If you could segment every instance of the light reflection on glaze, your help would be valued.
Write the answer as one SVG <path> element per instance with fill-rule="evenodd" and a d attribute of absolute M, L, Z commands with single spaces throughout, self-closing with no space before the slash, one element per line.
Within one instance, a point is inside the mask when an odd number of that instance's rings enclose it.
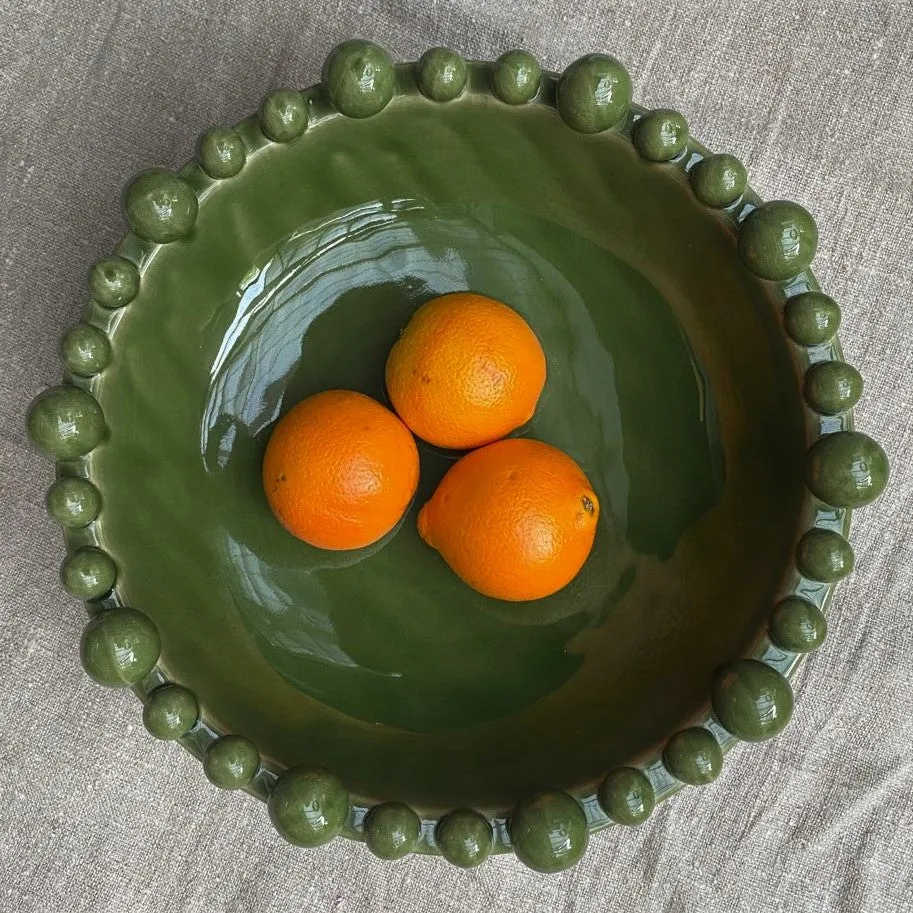
<path fill-rule="evenodd" d="M 208 331 L 221 333 L 202 418 L 200 444 L 205 471 L 221 491 L 248 498 L 246 512 L 233 503 L 215 528 L 225 586 L 260 650 L 275 669 L 302 691 L 354 717 L 416 731 L 460 727 L 514 713 L 557 689 L 579 669 L 583 657 L 568 645 L 582 629 L 599 625 L 634 583 L 637 551 L 668 555 L 680 536 L 714 503 L 721 484 L 715 410 L 686 338 L 660 295 L 637 272 L 596 247 L 611 275 L 614 301 L 604 301 L 522 240 L 527 215 L 490 207 L 432 209 L 410 200 L 363 206 L 301 228 L 262 256 L 260 266 L 247 272 L 235 296 L 213 314 Z M 321 552 L 293 539 L 272 520 L 259 489 L 259 464 L 272 422 L 300 399 L 331 386 L 351 387 L 384 400 L 383 362 L 389 347 L 416 307 L 436 294 L 467 288 L 505 300 L 525 316 L 543 342 L 550 374 L 539 410 L 524 433 L 561 445 L 585 468 L 605 507 L 593 556 L 577 579 L 558 595 L 517 609 L 476 595 L 450 574 L 432 569 L 441 560 L 416 537 L 414 515 L 457 455 L 422 446 L 422 483 L 415 504 L 398 529 L 370 548 L 347 552 Z M 668 400 L 692 404 L 680 453 L 657 453 L 656 429 L 635 414 L 643 388 L 665 383 L 694 385 L 689 395 L 678 388 Z M 645 457 L 666 465 L 671 480 L 689 466 L 680 483 L 690 493 L 663 506 L 662 524 L 655 524 L 650 489 L 631 483 Z M 567 262 L 592 243 L 554 226 L 550 236 L 567 246 Z M 403 641 L 402 663 L 373 649 L 392 629 Z M 657 429 L 682 420 L 681 415 L 667 415 L 659 386 Z M 659 372 L 651 357 L 654 342 L 663 352 L 671 373 Z M 650 542 L 642 530 L 656 527 L 664 538 Z M 423 588 L 427 579 L 439 581 L 435 593 Z M 402 573 L 403 567 L 416 569 L 415 582 Z M 639 522 L 647 503 L 650 522 Z"/>

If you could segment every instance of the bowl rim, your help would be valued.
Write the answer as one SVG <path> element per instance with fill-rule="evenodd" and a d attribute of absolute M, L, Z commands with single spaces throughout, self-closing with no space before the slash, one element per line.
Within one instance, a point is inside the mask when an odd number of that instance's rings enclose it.
<path fill-rule="evenodd" d="M 306 142 L 309 130 L 328 120 L 381 115 L 389 99 L 368 114 L 350 108 L 349 96 L 335 91 L 353 76 L 333 72 L 333 63 L 348 47 L 368 54 L 381 76 L 390 67 L 391 97 L 428 94 L 438 111 L 447 111 L 448 100 L 433 96 L 434 61 L 484 77 L 484 89 L 464 86 L 457 95 L 489 94 L 506 106 L 525 104 L 556 108 L 570 131 L 608 133 L 628 139 L 653 167 L 682 171 L 700 204 L 717 213 L 737 235 L 741 259 L 758 280 L 766 283 L 781 310 L 809 293 L 837 314 L 832 331 L 812 341 L 786 326 L 783 337 L 800 375 L 823 363 L 844 363 L 836 334 L 840 308 L 823 294 L 809 267 L 814 252 L 786 277 L 766 278 L 748 232 L 761 233 L 759 214 L 772 211 L 747 185 L 741 165 L 729 156 L 714 156 L 713 162 L 733 162 L 739 191 L 730 202 L 711 201 L 695 176 L 708 173 L 711 151 L 690 136 L 685 124 L 683 138 L 665 152 L 650 144 L 647 131 L 652 123 L 685 121 L 667 108 L 650 111 L 630 101 L 630 79 L 617 61 L 604 55 L 586 55 L 560 74 L 541 70 L 528 53 L 511 50 L 493 62 L 467 61 L 447 49 L 431 49 L 418 61 L 394 65 L 383 49 L 369 42 L 346 42 L 331 52 L 321 81 L 302 91 L 271 92 L 258 112 L 231 128 L 217 128 L 204 134 L 196 157 L 177 172 L 143 172 L 167 177 L 181 192 L 193 194 L 191 229 L 198 209 L 218 187 L 242 173 L 244 165 L 264 149 Z M 805 524 L 772 612 L 805 612 L 819 622 L 820 633 L 802 645 L 778 628 L 763 631 L 747 655 L 720 672 L 709 691 L 705 708 L 685 729 L 672 756 L 668 741 L 648 756 L 631 763 L 626 777 L 605 778 L 600 788 L 578 795 L 537 793 L 507 815 L 487 819 L 492 839 L 471 865 L 492 853 L 516 851 L 522 862 L 543 871 L 557 871 L 579 860 L 589 835 L 613 823 L 635 824 L 647 819 L 654 806 L 686 785 L 715 780 L 725 754 L 740 740 L 757 740 L 778 733 L 793 711 L 790 680 L 803 656 L 824 640 L 823 615 L 837 583 L 853 565 L 847 539 L 854 502 L 828 503 L 819 496 L 839 489 L 850 468 L 831 459 L 814 479 L 810 470 L 801 513 Z M 158 251 L 178 238 L 151 238 L 147 227 L 130 214 L 130 188 L 123 201 L 131 227 L 110 256 L 96 263 L 90 276 L 91 298 L 77 327 L 88 326 L 105 336 L 95 365 L 69 355 L 65 336 L 63 385 L 41 392 L 30 407 L 28 429 L 35 444 L 57 458 L 57 480 L 84 479 L 91 494 L 91 430 L 84 450 L 76 456 L 62 449 L 63 443 L 40 427 L 41 409 L 55 408 L 55 396 L 77 396 L 82 404 L 96 404 L 97 377 L 103 370 L 112 310 L 128 307 Z M 86 648 L 102 619 L 109 620 L 127 609 L 117 592 L 115 561 L 104 553 L 94 522 L 103 502 L 84 525 L 56 516 L 64 526 L 67 555 L 63 569 L 64 586 L 87 603 L 90 619 L 82 645 L 88 673 L 99 679 Z M 337 834 L 366 842 L 382 858 L 393 858 L 383 848 L 407 827 L 407 852 L 442 854 L 461 865 L 439 841 L 441 819 L 419 818 L 408 809 L 372 815 L 370 805 L 351 800 L 346 792 L 347 816 L 319 836 L 321 844 Z M 624 109 L 612 125 L 591 131 L 578 117 L 581 103 L 567 87 L 586 66 L 616 79 Z M 198 711 L 189 731 L 153 731 L 158 737 L 172 738 L 202 761 L 250 749 L 213 727 Z M 806 447 L 830 435 L 855 435 L 852 408 L 859 394 L 837 413 L 826 412 L 805 384 Z M 172 681 L 158 664 L 159 648 L 147 638 L 148 668 L 120 671 L 120 677 L 102 684 L 128 685 L 144 704 L 149 731 L 150 697 Z M 258 756 L 253 773 L 235 782 L 212 780 L 269 801 L 286 770 Z M 91 550 L 91 559 L 110 572 L 112 584 L 97 594 L 68 583 L 68 570 Z M 825 562 L 835 547 L 848 557 L 845 568 L 825 575 L 802 560 L 813 546 Z M 540 844 L 559 825 L 572 831 L 566 850 L 543 859 Z M 218 137 L 242 153 L 240 165 L 221 163 L 205 143 Z M 105 288 L 98 271 L 113 263 L 126 272 L 128 289 Z M 528 78 L 536 80 L 534 94 L 520 102 L 509 94 L 523 65 Z M 289 112 L 305 112 L 299 133 L 292 117 L 276 121 L 275 109 L 287 102 Z M 800 206 L 777 202 L 799 221 L 807 217 L 817 239 L 813 220 Z M 297 841 L 275 816 L 276 827 L 288 840 Z M 331 774 L 325 775 L 334 790 L 345 790 Z M 704 763 L 703 776 L 690 770 Z M 523 832 L 513 826 L 523 817 Z M 757 708 L 767 698 L 767 711 Z"/>

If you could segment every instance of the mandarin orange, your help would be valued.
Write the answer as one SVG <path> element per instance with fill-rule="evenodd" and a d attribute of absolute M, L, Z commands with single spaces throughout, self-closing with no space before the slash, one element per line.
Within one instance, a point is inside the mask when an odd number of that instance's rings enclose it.
<path fill-rule="evenodd" d="M 419 474 L 419 460 L 415 440 L 406 426 L 389 410 L 369 396 L 347 390 L 331 390 L 309 397 L 292 408 L 275 426 L 266 448 L 262 470 L 263 487 L 270 506 L 278 520 L 292 534 L 315 547 L 335 550 L 352 549 L 371 545 L 395 527 L 415 495 Z"/>
<path fill-rule="evenodd" d="M 586 476 L 571 457 L 546 443 L 529 439 L 505 439 L 469 453 L 452 466 L 418 516 L 418 531 L 426 543 L 437 550 L 455 573 L 470 586 L 487 596 L 510 601 L 524 601 L 546 597 L 566 586 L 579 572 L 592 549 L 599 515 L 599 502 Z"/>
<path fill-rule="evenodd" d="M 546 360 L 538 339 L 524 319 L 506 304 L 471 292 L 455 292 L 430 300 L 417 310 L 391 350 L 386 365 L 386 386 L 395 411 L 417 436 L 430 443 L 448 449 L 471 449 L 499 440 L 531 419 L 546 380 Z"/>

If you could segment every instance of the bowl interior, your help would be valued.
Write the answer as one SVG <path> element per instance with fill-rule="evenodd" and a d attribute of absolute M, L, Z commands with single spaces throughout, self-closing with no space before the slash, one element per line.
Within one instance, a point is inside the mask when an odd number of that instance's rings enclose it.
<path fill-rule="evenodd" d="M 89 458 L 105 502 L 99 540 L 118 562 L 118 596 L 152 617 L 162 636 L 164 670 L 196 693 L 211 723 L 248 736 L 278 764 L 323 764 L 365 800 L 399 799 L 428 812 L 464 805 L 497 812 L 537 787 L 585 790 L 611 767 L 642 759 L 672 732 L 704 713 L 713 669 L 750 650 L 781 584 L 801 521 L 805 435 L 796 370 L 783 340 L 770 289 L 741 267 L 729 219 L 697 205 L 678 166 L 645 163 L 624 136 L 574 134 L 545 106 L 513 108 L 473 93 L 442 108 L 417 96 L 399 97 L 382 116 L 363 121 L 319 117 L 301 142 L 259 150 L 238 178 L 218 183 L 205 198 L 192 239 L 160 248 L 146 264 L 138 300 L 110 317 L 116 357 L 95 388 L 109 424 L 109 437 Z M 457 455 L 421 445 L 422 481 L 417 500 L 397 530 L 376 546 L 355 552 L 325 553 L 292 539 L 273 519 L 260 488 L 260 459 L 274 421 L 305 395 L 340 386 L 385 399 L 382 369 L 390 346 L 415 309 L 433 295 L 466 288 L 504 300 L 527 318 L 547 352 L 548 380 L 538 413 L 522 433 L 567 450 L 589 474 L 604 510 L 593 554 L 574 583 L 548 600 L 518 605 L 486 599 L 464 586 L 416 535 L 416 512 Z"/>

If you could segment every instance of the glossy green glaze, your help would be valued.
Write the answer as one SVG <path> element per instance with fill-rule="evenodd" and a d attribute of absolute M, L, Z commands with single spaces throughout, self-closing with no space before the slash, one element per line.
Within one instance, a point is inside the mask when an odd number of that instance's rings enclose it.
<path fill-rule="evenodd" d="M 74 561 L 117 561 L 117 583 L 86 630 L 82 658 L 91 675 L 108 684 L 137 684 L 150 732 L 182 740 L 220 786 L 242 787 L 266 800 L 278 832 L 294 843 L 312 847 L 343 831 L 388 859 L 405 851 L 436 852 L 465 867 L 511 846 L 533 867 L 557 871 L 579 858 L 588 834 L 611 821 L 635 824 L 682 784 L 712 781 L 732 740 L 707 714 L 710 679 L 716 712 L 749 738 L 788 716 L 792 694 L 776 670 L 731 661 L 752 654 L 790 674 L 799 653 L 818 645 L 831 584 L 795 574 L 831 557 L 817 533 L 846 534 L 850 512 L 819 503 L 802 484 L 849 499 L 875 496 L 888 471 L 870 446 L 843 437 L 853 426 L 837 379 L 808 371 L 804 396 L 826 419 L 802 407 L 800 375 L 809 363 L 840 362 L 839 311 L 806 271 L 818 235 L 809 215 L 793 204 L 759 204 L 735 158 L 708 155 L 674 112 L 631 110 L 629 77 L 614 58 L 590 54 L 556 79 L 521 50 L 480 66 L 440 48 L 397 70 L 379 47 L 359 40 L 338 47 L 326 61 L 326 86 L 269 96 L 256 119 L 203 134 L 196 163 L 176 175 L 147 172 L 126 193 L 132 235 L 90 275 L 93 353 L 64 347 L 71 381 L 99 398 L 111 432 L 90 396 L 71 386 L 45 392 L 29 411 L 30 436 L 60 460 L 62 477 L 88 475 L 100 487 L 105 509 L 90 529 L 67 535 Z M 400 528 L 369 550 L 319 553 L 284 535 L 266 509 L 258 479 L 263 445 L 275 420 L 300 398 L 332 385 L 383 395 L 383 365 L 389 345 L 418 305 L 437 293 L 468 288 L 506 300 L 528 319 L 545 347 L 550 376 L 540 408 L 523 432 L 566 448 L 594 480 L 604 508 L 596 549 L 578 579 L 561 594 L 521 608 L 484 599 L 461 585 L 415 534 L 414 514 L 456 455 L 422 448 L 423 487 Z M 52 513 L 74 527 L 99 511 L 74 477 L 72 499 L 60 487 Z M 834 441 L 806 458 L 806 442 L 826 432 Z M 777 312 L 788 294 L 783 326 L 804 352 L 785 343 Z M 851 457 L 851 445 L 874 460 L 874 472 Z"/>
<path fill-rule="evenodd" d="M 832 530 L 824 529 L 813 529 L 803 536 L 797 547 L 796 562 L 800 572 L 811 579 L 823 582 L 833 582 L 842 579 L 852 572 L 854 565 L 854 554 L 851 546 L 845 538 Z"/>
<path fill-rule="evenodd" d="M 798 653 L 811 652 L 821 646 L 827 636 L 827 623 L 823 612 L 815 605 L 803 599 L 791 597 L 779 603 L 772 614 L 769 629 L 770 638 L 775 644 L 783 649 Z"/>
<path fill-rule="evenodd" d="M 124 607 L 116 607 L 94 616 L 87 625 L 84 631 L 81 644 L 81 659 L 85 670 L 94 680 L 103 685 L 116 688 L 134 685 L 151 672 L 159 658 L 161 643 L 157 630 L 148 617 L 136 610 Z"/>
<path fill-rule="evenodd" d="M 748 741 L 757 741 L 769 738 L 780 732 L 791 718 L 793 710 L 793 693 L 788 681 L 778 671 L 759 661 L 752 659 L 742 659 L 721 668 L 714 678 L 712 693 L 712 706 L 721 723 L 738 738 Z"/>
<path fill-rule="evenodd" d="M 376 806 L 369 811 L 364 820 L 365 841 L 370 851 L 379 858 L 391 861 L 402 858 L 413 851 L 419 839 L 421 828 L 420 818 L 407 806 L 397 802 L 390 802 Z"/>
<path fill-rule="evenodd" d="M 613 57 L 601 54 L 590 54 L 571 64 L 564 72 L 558 84 L 556 102 L 559 113 L 564 121 L 574 130 L 585 134 L 601 132 L 617 125 L 628 113 L 632 98 L 632 86 L 630 77 L 622 65 Z"/>
<path fill-rule="evenodd" d="M 126 217 L 134 233 L 146 240 L 162 244 L 172 242 L 187 236 L 193 228 L 198 212 L 198 203 L 196 195 L 188 182 L 179 176 L 160 169 L 153 169 L 138 176 L 126 191 L 124 201 Z"/>
<path fill-rule="evenodd" d="M 702 159 L 690 172 L 690 180 L 693 191 L 698 200 L 709 206 L 720 208 L 732 205 L 744 194 L 747 184 L 747 174 L 743 165 L 734 156 L 727 154 L 715 154 Z"/>
<path fill-rule="evenodd" d="M 258 113 L 260 127 L 265 136 L 275 142 L 286 143 L 299 138 L 305 131 L 308 121 L 307 105 L 299 91 L 282 89 L 274 92 L 264 98 Z"/>
<path fill-rule="evenodd" d="M 274 787 L 269 797 L 268 806 L 269 815 L 276 829 L 284 839 L 298 846 L 312 847 L 324 844 L 337 835 L 346 823 L 349 813 L 349 798 L 346 789 L 336 776 L 323 769 L 310 767 L 297 767 L 284 773 Z"/>
<path fill-rule="evenodd" d="M 55 482 L 48 491 L 45 500 L 45 506 L 50 517 L 65 527 L 79 528 L 88 525 L 98 516 L 101 508 L 101 496 L 96 487 L 89 481 L 78 477 L 66 477 Z"/>
<path fill-rule="evenodd" d="M 687 145 L 689 134 L 687 121 L 680 113 L 667 109 L 657 109 L 647 114 L 635 124 L 633 137 L 635 146 L 643 157 L 653 162 L 663 162 L 671 160 L 681 154 Z"/>
<path fill-rule="evenodd" d="M 385 50 L 372 42 L 357 39 L 344 42 L 331 51 L 324 67 L 323 77 L 327 94 L 334 107 L 345 116 L 353 118 L 366 118 L 377 114 L 392 100 L 396 78 L 393 61 Z"/>
<path fill-rule="evenodd" d="M 69 553 L 61 565 L 61 581 L 65 589 L 74 597 L 81 600 L 90 600 L 102 597 L 112 589 L 116 576 L 116 568 L 108 554 L 95 546 L 86 546 Z"/>
<path fill-rule="evenodd" d="M 813 218 L 804 208 L 795 203 L 784 201 L 774 201 L 762 204 L 747 217 L 742 227 L 739 238 L 739 251 L 745 263 L 756 275 L 769 280 L 786 280 L 807 268 L 811 263 L 817 248 L 818 230 Z"/>
<path fill-rule="evenodd" d="M 668 742 L 663 753 L 663 761 L 671 774 L 684 783 L 695 786 L 707 784 L 715 780 L 721 771 L 723 762 L 723 754 L 719 743 L 713 734 L 704 728 L 694 727 L 676 733 Z"/>
<path fill-rule="evenodd" d="M 93 299 L 103 306 L 112 309 L 124 306 L 134 298 L 139 290 L 140 278 L 138 269 L 132 262 L 120 257 L 110 257 L 99 261 L 93 265 L 89 273 L 89 289 Z"/>
<path fill-rule="evenodd" d="M 215 127 L 205 132 L 201 137 L 198 151 L 201 167 L 211 177 L 217 179 L 226 179 L 237 175 L 244 166 L 246 159 L 246 150 L 242 139 L 236 131 L 222 127 Z"/>
<path fill-rule="evenodd" d="M 784 307 L 784 324 L 787 333 L 797 344 L 810 347 L 826 343 L 835 336 L 840 326 L 841 316 L 840 308 L 832 298 L 819 292 L 812 291 L 803 293 L 789 299 Z"/>
<path fill-rule="evenodd" d="M 105 333 L 96 327 L 80 323 L 71 328 L 63 337 L 61 343 L 61 357 L 68 370 L 75 375 L 83 377 L 90 377 L 98 373 L 107 366 L 111 358 L 111 346 Z"/>
<path fill-rule="evenodd" d="M 542 70 L 534 56 L 525 50 L 513 50 L 501 55 L 495 62 L 492 69 L 491 84 L 493 93 L 500 101 L 513 105 L 529 103 L 539 92 L 542 79 Z"/>
<path fill-rule="evenodd" d="M 484 862 L 492 852 L 493 838 L 492 827 L 484 816 L 471 809 L 457 809 L 442 818 L 436 828 L 436 842 L 443 856 L 451 863 L 462 868 L 472 868 Z"/>
<path fill-rule="evenodd" d="M 267 146 L 249 158 L 241 177 L 213 187 L 190 242 L 163 248 L 146 268 L 139 297 L 122 314 L 113 338 L 138 354 L 111 364 L 96 381 L 111 427 L 110 440 L 91 457 L 105 500 L 100 536 L 121 569 L 119 596 L 150 613 L 163 634 L 165 671 L 194 691 L 215 725 L 244 734 L 277 763 L 325 765 L 369 804 L 394 797 L 421 811 L 469 806 L 502 813 L 537 787 L 596 788 L 607 771 L 649 750 L 704 707 L 713 669 L 750 649 L 791 558 L 789 530 L 798 529 L 803 492 L 804 424 L 797 378 L 768 290 L 745 272 L 736 255 L 734 228 L 695 202 L 684 174 L 643 161 L 623 134 L 588 137 L 568 130 L 552 110 L 535 104 L 511 108 L 478 93 L 490 74 L 476 69 L 473 87 L 433 119 L 423 96 L 400 97 L 378 116 L 352 124 L 313 96 L 311 125 L 300 143 Z M 383 366 L 390 345 L 416 308 L 433 295 L 464 287 L 510 302 L 529 321 L 544 344 L 550 375 L 539 411 L 524 433 L 560 445 L 584 467 L 600 494 L 604 514 L 594 553 L 576 582 L 556 596 L 518 610 L 468 590 L 415 533 L 415 514 L 455 456 L 422 446 L 422 486 L 414 506 L 394 535 L 366 551 L 332 554 L 304 547 L 276 525 L 260 490 L 259 461 L 273 422 L 297 400 L 327 387 L 349 387 L 383 398 Z M 484 749 L 493 739 L 509 740 L 526 763 Z M 243 233 L 225 230 L 238 208 L 251 212 Z M 136 471 L 165 446 L 170 459 L 153 472 Z M 696 256 L 674 256 L 685 233 Z M 720 383 L 735 391 L 720 404 L 712 391 Z M 163 543 L 167 543 L 168 589 L 162 589 Z M 539 751 L 544 732 L 561 751 Z M 623 682 L 618 701 L 602 699 Z"/>
<path fill-rule="evenodd" d="M 178 685 L 172 684 L 165 684 L 152 691 L 146 701 L 143 712 L 143 723 L 148 732 L 156 738 L 163 740 L 176 740 L 185 736 L 196 724 L 199 717 L 199 707 L 195 697 L 190 691 Z"/>
<path fill-rule="evenodd" d="M 256 746 L 243 736 L 232 734 L 220 737 L 210 745 L 206 751 L 203 760 L 204 773 L 212 784 L 223 789 L 239 789 L 248 785 L 259 769 L 260 759 Z"/>
<path fill-rule="evenodd" d="M 461 95 L 466 85 L 468 77 L 468 68 L 464 59 L 458 53 L 446 48 L 436 47 L 424 52 L 417 65 L 417 84 L 422 93 L 432 100 L 440 102 L 452 101 Z"/>
<path fill-rule="evenodd" d="M 859 400 L 863 391 L 863 379 L 857 369 L 843 362 L 835 361 L 823 361 L 811 366 L 805 375 L 804 394 L 809 405 L 818 412 L 825 415 L 832 415 L 851 409 Z"/>
<path fill-rule="evenodd" d="M 605 778 L 599 790 L 599 801 L 608 816 L 616 823 L 628 826 L 640 824 L 649 818 L 655 806 L 655 791 L 649 779 L 639 770 L 627 766 L 613 771 Z"/>
<path fill-rule="evenodd" d="M 30 405 L 27 417 L 27 433 L 36 447 L 59 460 L 69 461 L 87 454 L 101 442 L 106 432 L 104 415 L 99 405 L 92 395 L 79 387 L 63 385 L 46 389 L 37 395 Z"/>
<path fill-rule="evenodd" d="M 509 824 L 510 835 L 514 850 L 520 861 L 536 871 L 548 873 L 564 870 L 576 864 L 582 856 L 588 843 L 588 830 L 586 816 L 579 804 L 572 796 L 558 790 L 545 790 L 521 800 L 511 816 Z"/>
<path fill-rule="evenodd" d="M 857 508 L 868 504 L 880 496 L 887 484 L 889 471 L 886 454 L 877 442 L 863 433 L 854 431 L 843 431 L 822 436 L 810 449 L 807 470 L 807 483 L 812 492 L 828 504 L 840 508 Z"/>

